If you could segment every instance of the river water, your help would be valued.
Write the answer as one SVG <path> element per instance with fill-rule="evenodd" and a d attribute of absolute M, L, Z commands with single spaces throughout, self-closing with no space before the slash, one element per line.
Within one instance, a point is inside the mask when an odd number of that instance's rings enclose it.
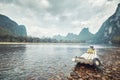
<path fill-rule="evenodd" d="M 37 80 L 57 79 L 61 78 L 66 79 L 66 77 L 70 72 L 75 65 L 75 63 L 71 61 L 72 57 L 77 56 L 79 56 L 85 52 L 86 52 L 87 48 L 89 48 L 90 45 L 88 44 L 71 44 L 73 43 L 66 44 L 62 44 L 58 43 L 54 44 L 50 43 L 52 44 L 43 43 L 45 44 L 0 44 L 0 80 L 28 80 L 32 79 Z M 103 50 L 107 50 L 113 48 L 117 48 L 113 46 L 103 45 L 94 45 L 98 53 L 102 53 Z"/>

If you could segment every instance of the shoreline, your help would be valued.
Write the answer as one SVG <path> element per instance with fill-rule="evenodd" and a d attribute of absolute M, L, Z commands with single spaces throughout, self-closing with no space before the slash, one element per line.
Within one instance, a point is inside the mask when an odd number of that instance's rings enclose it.
<path fill-rule="evenodd" d="M 89 44 L 87 43 L 56 43 L 44 42 L 37 42 L 39 43 L 35 42 L 0 42 L 0 44 Z"/>
<path fill-rule="evenodd" d="M 120 79 L 119 74 L 120 76 L 120 69 L 119 71 L 120 63 L 120 53 L 119 55 L 120 51 L 120 47 L 119 49 L 112 50 L 112 49 L 107 51 L 107 52 L 104 53 L 106 54 L 99 55 L 101 62 L 102 60 L 102 65 L 100 69 L 98 69 L 92 66 L 78 63 L 74 66 L 72 71 L 70 73 L 67 78 L 69 79 L 67 80 L 118 80 Z"/>

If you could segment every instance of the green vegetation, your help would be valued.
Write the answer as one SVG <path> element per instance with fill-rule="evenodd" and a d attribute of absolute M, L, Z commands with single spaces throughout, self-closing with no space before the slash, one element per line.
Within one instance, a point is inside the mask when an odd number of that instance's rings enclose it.
<path fill-rule="evenodd" d="M 20 37 L 16 36 L 4 35 L 5 36 L 0 36 L 0 42 L 58 42 L 56 40 L 48 38 L 43 39 L 30 37 L 26 37 L 18 36 Z"/>
<path fill-rule="evenodd" d="M 79 41 L 65 40 L 61 40 L 59 41 L 55 39 L 49 38 L 44 38 L 30 37 L 26 37 L 18 36 L 20 37 L 16 36 L 8 35 L 4 35 L 2 36 L 1 34 L 0 38 L 0 42 L 24 42 L 37 43 L 85 43 L 85 41 Z"/>
<path fill-rule="evenodd" d="M 4 28 L 0 27 L 0 36 L 8 35 L 12 35 L 12 33 L 8 30 Z"/>
<path fill-rule="evenodd" d="M 114 36 L 112 39 L 112 43 L 119 43 L 120 45 L 120 36 Z"/>

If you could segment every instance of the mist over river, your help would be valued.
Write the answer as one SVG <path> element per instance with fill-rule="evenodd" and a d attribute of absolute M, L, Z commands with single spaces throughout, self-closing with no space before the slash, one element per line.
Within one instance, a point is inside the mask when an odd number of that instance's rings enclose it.
<path fill-rule="evenodd" d="M 72 57 L 76 56 L 80 56 L 82 54 L 86 52 L 87 48 L 89 48 L 90 44 L 69 43 L 64 44 L 64 43 L 43 43 L 39 44 L 0 44 L 0 80 L 27 80 L 31 79 L 40 80 L 44 80 L 58 78 L 66 79 L 66 77 L 70 72 L 75 65 L 77 63 L 75 63 L 71 61 Z M 95 48 L 98 54 L 101 55 L 114 49 L 119 47 L 108 45 L 94 45 Z"/>

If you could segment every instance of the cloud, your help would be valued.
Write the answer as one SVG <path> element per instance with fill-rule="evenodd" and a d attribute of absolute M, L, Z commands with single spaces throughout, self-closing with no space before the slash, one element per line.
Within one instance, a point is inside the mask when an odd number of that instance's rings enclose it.
<path fill-rule="evenodd" d="M 0 0 L 0 3 L 7 4 L 13 4 L 18 6 L 25 7 L 26 9 L 26 7 L 30 8 L 35 7 L 33 8 L 37 7 L 36 8 L 38 7 L 39 8 L 43 7 L 41 8 L 48 7 L 49 7 L 49 3 L 48 0 L 23 0 L 25 1 L 19 0 Z"/>
<path fill-rule="evenodd" d="M 104 21 L 110 16 L 114 13 L 118 3 L 120 2 L 120 0 L 23 0 L 0 0 L 0 14 L 3 14 L 9 17 L 15 21 L 19 24 L 23 24 L 26 26 L 28 33 L 29 34 L 27 35 L 40 37 L 45 36 L 52 36 L 58 34 L 66 35 L 69 31 L 70 32 L 77 34 L 84 28 L 82 27 L 89 27 L 91 32 L 94 33 L 96 33 Z"/>

